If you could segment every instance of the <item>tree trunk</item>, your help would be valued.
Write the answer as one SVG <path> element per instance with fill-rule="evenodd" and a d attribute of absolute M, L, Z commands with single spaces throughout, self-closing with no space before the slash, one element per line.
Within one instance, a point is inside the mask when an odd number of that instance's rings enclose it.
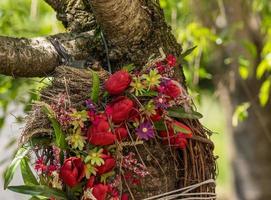
<path fill-rule="evenodd" d="M 69 56 L 77 60 L 86 60 L 90 56 L 100 63 L 85 64 L 93 68 L 101 65 L 107 67 L 111 66 L 114 71 L 126 64 L 134 63 L 138 68 L 144 66 L 151 56 L 160 57 L 160 48 L 167 54 L 173 54 L 180 59 L 182 49 L 171 32 L 170 27 L 166 24 L 163 12 L 157 0 L 135 0 L 131 1 L 123 0 L 63 0 L 59 1 L 45 0 L 55 9 L 58 18 L 70 32 L 60 36 L 52 36 L 60 42 L 60 48 L 64 46 Z M 194 135 L 190 141 L 187 149 L 180 152 L 171 152 L 170 148 L 165 149 L 161 144 L 151 143 L 141 147 L 136 151 L 140 152 L 151 172 L 152 176 L 143 181 L 143 193 L 132 187 L 133 199 L 141 199 L 212 179 L 216 177 L 215 160 L 212 152 L 214 147 L 209 138 L 209 132 L 202 127 L 198 120 L 186 120 L 186 124 L 190 126 Z M 54 71 L 54 79 L 51 86 L 42 92 L 44 101 L 50 101 L 50 95 L 57 95 L 52 92 L 65 92 L 68 86 L 73 103 L 78 103 L 82 98 L 86 99 L 88 95 L 86 88 L 90 88 L 87 82 L 92 73 L 87 69 L 77 69 L 60 66 L 61 58 L 57 47 L 45 38 L 41 39 L 28 39 L 0 38 L 3 42 L 3 51 L 0 55 L 0 63 L 5 60 L 4 65 L 0 65 L 0 73 L 8 75 L 25 76 L 39 76 Z M 40 124 L 35 128 L 35 123 L 40 121 L 40 113 L 36 108 L 34 115 L 37 114 L 34 121 L 29 121 L 27 128 L 37 129 L 30 134 L 45 134 L 48 129 L 40 129 Z M 212 183 L 200 187 L 193 191 L 204 192 L 214 192 L 216 186 Z M 185 86 L 185 79 L 180 64 L 175 73 L 175 78 Z M 14 40 L 19 46 L 19 51 L 14 50 Z M 88 34 L 94 30 L 99 36 L 97 37 Z M 23 65 L 19 64 L 23 57 Z M 46 128 L 46 123 L 41 126 Z M 36 59 L 36 55 L 41 59 Z M 27 66 L 32 66 L 30 70 Z"/>

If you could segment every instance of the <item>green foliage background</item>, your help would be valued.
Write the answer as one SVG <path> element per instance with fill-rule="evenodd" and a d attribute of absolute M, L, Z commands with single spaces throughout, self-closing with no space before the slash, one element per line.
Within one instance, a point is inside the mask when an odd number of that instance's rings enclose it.
<path fill-rule="evenodd" d="M 235 27 L 233 26 L 224 31 L 217 33 L 209 28 L 203 26 L 193 11 L 191 1 L 189 0 L 161 0 L 160 2 L 165 11 L 167 21 L 172 25 L 173 31 L 184 50 L 186 50 L 196 45 L 197 47 L 190 55 L 185 58 L 184 64 L 185 72 L 190 92 L 196 101 L 200 111 L 205 115 L 203 122 L 209 128 L 220 134 L 214 134 L 213 139 L 216 144 L 216 152 L 220 157 L 218 164 L 220 173 L 218 178 L 219 188 L 224 188 L 224 191 L 229 190 L 231 177 L 230 171 L 228 153 L 230 148 L 225 126 L 225 120 L 223 107 L 219 104 L 212 80 L 214 73 L 213 67 L 216 54 L 215 53 L 218 48 L 223 48 L 225 44 L 233 40 L 231 33 Z M 51 8 L 41 0 L 0 0 L 0 35 L 23 37 L 33 37 L 52 34 L 64 31 L 63 26 L 55 19 L 55 14 Z M 261 60 L 259 66 L 253 66 L 246 57 L 240 54 L 239 61 L 239 70 L 240 76 L 244 79 L 254 76 L 264 81 L 259 92 L 259 98 L 262 105 L 265 106 L 270 99 L 269 97 L 271 86 L 271 5 L 270 0 L 251 0 L 251 10 L 259 15 L 261 19 L 261 34 L 263 35 L 264 47 L 260 53 Z M 8 108 L 11 103 L 15 103 L 15 105 L 24 105 L 25 111 L 29 111 L 31 99 L 37 98 L 37 94 L 34 91 L 40 86 L 39 79 L 15 79 L 0 75 L 0 127 L 4 125 L 4 120 L 7 115 Z M 236 123 L 245 119 L 247 115 L 246 111 L 249 106 L 249 102 L 244 102 L 236 111 L 233 117 Z M 255 46 L 249 41 L 239 41 L 251 52 L 252 56 L 256 56 Z M 210 4 L 220 4 L 223 0 L 202 0 L 203 4 L 206 8 L 211 8 Z M 210 9 L 206 15 L 218 16 L 217 10 Z M 257 67 L 256 74 L 252 73 L 251 67 Z M 225 58 L 224 63 L 230 62 L 231 58 Z"/>
<path fill-rule="evenodd" d="M 6 36 L 23 37 L 36 37 L 44 35 L 47 35 L 59 32 L 63 30 L 61 23 L 57 22 L 54 11 L 43 1 L 37 0 L 0 0 L 0 35 Z M 4 123 L 5 117 L 7 114 L 9 104 L 14 103 L 17 105 L 23 105 L 25 111 L 29 111 L 31 99 L 37 98 L 37 94 L 34 92 L 37 87 L 39 87 L 39 79 L 15 79 L 1 75 L 0 76 L 0 127 L 2 127 Z M 20 116 L 16 119 L 20 122 L 21 119 Z"/>

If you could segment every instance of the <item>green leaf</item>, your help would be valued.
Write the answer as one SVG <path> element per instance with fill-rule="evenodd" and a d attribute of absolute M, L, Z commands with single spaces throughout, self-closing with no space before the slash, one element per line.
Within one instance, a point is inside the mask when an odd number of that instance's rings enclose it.
<path fill-rule="evenodd" d="M 268 102 L 270 93 L 271 85 L 271 79 L 266 79 L 268 80 L 265 80 L 261 86 L 260 90 L 259 95 L 260 104 L 263 106 L 265 106 Z"/>
<path fill-rule="evenodd" d="M 198 46 L 194 46 L 194 47 L 187 49 L 183 54 L 182 52 L 181 57 L 182 59 L 191 54 L 197 47 Z"/>
<path fill-rule="evenodd" d="M 175 132 L 180 132 L 184 134 L 188 134 L 192 132 L 191 131 L 179 126 L 175 125 L 174 124 L 173 128 Z"/>
<path fill-rule="evenodd" d="M 111 171 L 107 173 L 101 175 L 101 182 L 105 184 L 106 184 L 107 179 L 110 177 L 115 175 L 115 172 L 113 171 Z"/>
<path fill-rule="evenodd" d="M 18 186 L 9 186 L 8 189 L 14 192 L 30 195 L 34 196 L 38 196 L 49 197 L 47 198 L 53 197 L 58 199 L 65 200 L 67 199 L 66 194 L 62 191 L 57 189 L 51 188 L 47 187 L 49 186 L 39 185 L 22 185 Z"/>
<path fill-rule="evenodd" d="M 257 79 L 261 79 L 265 73 L 266 72 L 271 70 L 271 63 L 270 65 L 271 61 L 271 58 L 267 59 L 266 57 L 264 60 L 263 59 L 259 65 L 258 64 L 256 75 Z"/>
<path fill-rule="evenodd" d="M 236 127 L 240 121 L 241 122 L 244 121 L 248 116 L 248 108 L 250 107 L 250 103 L 248 102 L 244 102 L 246 103 L 243 103 L 237 106 L 234 113 L 232 118 L 232 122 L 233 126 L 235 126 Z"/>
<path fill-rule="evenodd" d="M 98 103 L 100 90 L 100 80 L 98 74 L 94 71 L 92 71 L 92 84 L 91 99 L 94 103 Z"/>
<path fill-rule="evenodd" d="M 48 104 L 42 103 L 44 112 L 46 113 L 49 119 L 54 130 L 55 136 L 55 142 L 58 147 L 62 149 L 66 149 L 68 147 L 67 143 L 65 139 L 65 136 L 62 130 L 60 125 L 56 119 L 55 120 L 54 112 L 50 107 Z"/>
<path fill-rule="evenodd" d="M 155 129 L 159 131 L 163 131 L 167 130 L 166 126 L 164 122 L 164 121 L 161 120 L 161 121 L 154 122 Z"/>
<path fill-rule="evenodd" d="M 21 161 L 26 155 L 29 151 L 30 147 L 21 147 L 16 154 L 13 160 L 10 165 L 5 172 L 4 177 L 4 189 L 6 189 L 10 183 L 14 175 L 16 169 L 20 163 Z"/>
<path fill-rule="evenodd" d="M 245 80 L 248 78 L 249 74 L 248 68 L 245 66 L 241 66 L 243 65 L 239 66 L 239 73 L 242 79 Z"/>
<path fill-rule="evenodd" d="M 168 115 L 171 117 L 179 118 L 190 119 L 199 119 L 203 117 L 203 115 L 198 112 L 195 111 L 187 112 L 182 108 L 180 107 L 176 108 L 172 108 L 168 109 Z"/>
<path fill-rule="evenodd" d="M 158 92 L 154 91 L 149 90 L 151 91 L 146 91 L 141 94 L 140 94 L 137 96 L 141 97 L 145 96 L 143 97 L 149 97 L 158 96 Z"/>
<path fill-rule="evenodd" d="M 134 64 L 129 64 L 127 65 L 122 68 L 122 69 L 128 72 L 130 72 L 134 70 L 136 68 Z"/>
<path fill-rule="evenodd" d="M 59 123 L 58 123 L 56 119 L 51 118 L 50 120 L 52 124 L 54 130 L 55 136 L 55 141 L 57 146 L 62 149 L 66 149 L 67 147 L 67 142 L 66 142 L 64 133 L 63 133 Z"/>
<path fill-rule="evenodd" d="M 28 159 L 27 157 L 24 157 L 21 161 L 20 165 L 21 171 L 22 176 L 25 184 L 28 185 L 39 185 L 38 181 L 37 180 L 30 167 L 29 168 Z"/>

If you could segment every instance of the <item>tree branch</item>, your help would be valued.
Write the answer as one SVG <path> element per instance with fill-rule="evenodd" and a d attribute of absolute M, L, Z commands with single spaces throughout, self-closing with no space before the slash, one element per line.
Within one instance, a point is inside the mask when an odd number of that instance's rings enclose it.
<path fill-rule="evenodd" d="M 58 54 L 54 47 L 48 39 L 48 37 L 42 37 L 30 39 L 22 38 L 15 38 L 0 36 L 0 74 L 12 76 L 27 77 L 44 76 L 49 73 L 53 71 L 60 63 L 61 59 Z M 84 32 L 86 33 L 77 34 L 67 33 L 51 36 L 51 38 L 56 38 L 60 43 L 67 51 L 69 55 L 78 60 L 83 59 L 87 59 L 90 54 L 95 54 L 94 50 L 100 46 L 99 42 L 95 40 L 93 32 Z"/>

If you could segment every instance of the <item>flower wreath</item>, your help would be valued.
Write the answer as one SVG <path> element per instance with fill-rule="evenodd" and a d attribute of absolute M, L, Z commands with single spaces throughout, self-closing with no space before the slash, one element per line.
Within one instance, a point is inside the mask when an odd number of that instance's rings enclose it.
<path fill-rule="evenodd" d="M 85 110 L 77 110 L 69 106 L 67 95 L 59 95 L 57 102 L 50 105 L 40 102 L 44 111 L 48 116 L 54 130 L 53 143 L 48 143 L 51 147 L 46 154 L 40 153 L 43 147 L 38 146 L 33 143 L 20 149 L 5 175 L 5 186 L 14 191 L 35 196 L 35 198 L 40 199 L 47 197 L 54 199 L 111 200 L 129 200 L 129 194 L 121 192 L 120 185 L 122 179 L 134 185 L 140 185 L 142 178 L 151 175 L 146 166 L 141 162 L 137 160 L 135 153 L 129 152 L 124 155 L 119 155 L 119 149 L 126 145 L 139 145 L 152 140 L 158 140 L 165 145 L 178 149 L 186 148 L 187 140 L 193 136 L 190 128 L 182 122 L 182 118 L 201 118 L 200 114 L 194 111 L 188 106 L 191 101 L 182 85 L 172 78 L 176 64 L 176 59 L 173 55 L 169 55 L 164 59 L 146 66 L 138 72 L 132 65 L 127 66 L 111 75 L 102 85 L 103 92 L 100 91 L 100 83 L 98 75 L 93 71 L 91 99 L 85 100 Z M 26 186 L 8 186 L 12 178 L 15 168 L 20 161 L 22 172 Z M 38 180 L 31 170 L 26 156 L 30 149 L 36 153 L 34 167 L 38 175 Z"/>

